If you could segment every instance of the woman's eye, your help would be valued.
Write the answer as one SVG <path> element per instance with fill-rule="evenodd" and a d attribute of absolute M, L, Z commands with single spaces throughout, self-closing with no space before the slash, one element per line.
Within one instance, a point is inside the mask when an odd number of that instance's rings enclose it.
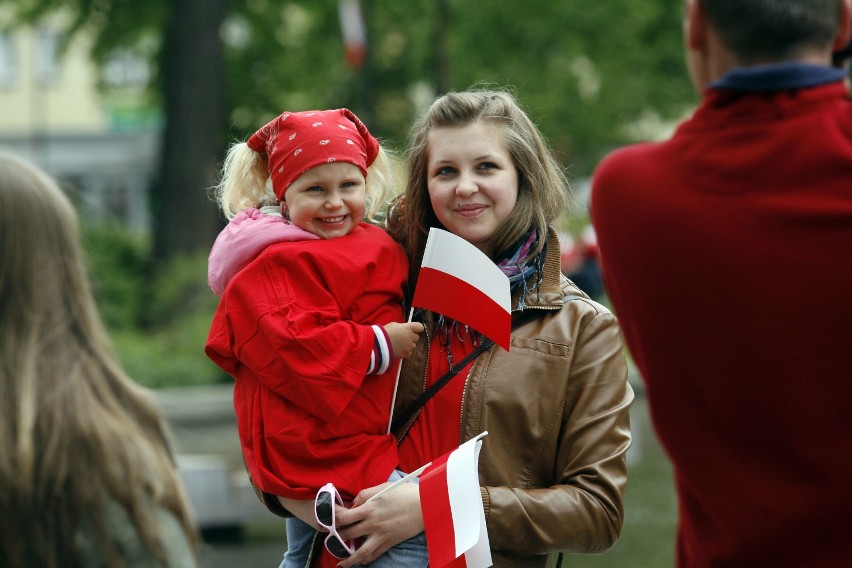
<path fill-rule="evenodd" d="M 492 162 L 484 162 L 479 165 L 479 169 L 487 169 L 485 170 L 492 169 L 497 169 L 497 165 Z"/>
<path fill-rule="evenodd" d="M 437 170 L 436 175 L 439 176 L 444 176 L 451 175 L 455 173 L 455 169 L 449 166 L 444 166 Z"/>

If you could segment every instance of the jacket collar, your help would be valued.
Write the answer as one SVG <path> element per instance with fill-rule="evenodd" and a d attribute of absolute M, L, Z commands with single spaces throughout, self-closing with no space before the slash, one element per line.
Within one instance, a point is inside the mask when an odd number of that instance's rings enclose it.
<path fill-rule="evenodd" d="M 709 89 L 724 89 L 744 91 L 760 91 L 767 92 L 791 89 L 812 87 L 843 80 L 845 76 L 845 71 L 839 68 L 794 62 L 785 62 L 770 65 L 736 68 L 709 85 Z"/>
<path fill-rule="evenodd" d="M 554 227 L 548 227 L 545 258 L 542 268 L 542 281 L 538 287 L 529 286 L 529 291 L 525 297 L 526 308 L 547 309 L 560 308 L 563 302 L 560 282 L 561 274 L 560 243 Z M 519 295 L 512 298 L 512 310 L 517 311 Z M 534 274 L 533 279 L 537 277 Z"/>

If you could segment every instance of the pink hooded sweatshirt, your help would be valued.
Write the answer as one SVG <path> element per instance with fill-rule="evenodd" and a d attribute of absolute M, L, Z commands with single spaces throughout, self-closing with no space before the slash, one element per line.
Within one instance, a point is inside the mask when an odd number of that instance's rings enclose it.
<path fill-rule="evenodd" d="M 208 283 L 211 289 L 218 297 L 222 296 L 227 285 L 234 276 L 268 246 L 275 243 L 310 240 L 317 240 L 319 237 L 285 221 L 279 214 L 271 213 L 273 208 L 269 207 L 270 214 L 256 208 L 250 208 L 238 213 L 220 233 L 214 243 L 208 259 Z"/>

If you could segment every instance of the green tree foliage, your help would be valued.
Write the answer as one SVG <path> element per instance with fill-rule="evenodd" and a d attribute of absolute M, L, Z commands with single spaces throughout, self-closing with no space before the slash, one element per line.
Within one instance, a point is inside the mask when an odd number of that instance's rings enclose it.
<path fill-rule="evenodd" d="M 336 0 L 249 0 L 229 3 L 221 34 L 225 44 L 225 104 L 220 119 L 224 139 L 240 139 L 283 110 L 346 106 L 363 115 L 376 133 L 403 148 L 408 127 L 425 100 L 445 88 L 463 89 L 475 84 L 512 87 L 576 176 L 587 175 L 605 152 L 645 134 L 636 126 L 678 120 L 696 100 L 686 76 L 681 47 L 681 0 L 567 2 L 495 0 L 485 3 L 462 0 L 361 0 L 368 24 L 369 56 L 364 68 L 355 71 L 344 62 Z M 148 53 L 156 65 L 174 55 L 163 52 L 163 33 L 175 2 L 112 0 L 0 0 L 17 5 L 21 15 L 31 19 L 56 9 L 69 9 L 75 14 L 71 31 L 85 30 L 96 38 L 93 54 L 100 63 L 118 46 Z M 156 91 L 164 92 L 164 84 L 156 82 Z M 178 0 L 186 4 L 205 0 Z"/>
<path fill-rule="evenodd" d="M 314 108 L 346 105 L 362 114 L 375 132 L 403 148 L 408 128 L 422 105 L 443 89 L 462 89 L 478 84 L 512 87 L 575 175 L 586 176 L 606 151 L 635 139 L 655 135 L 650 127 L 678 120 L 697 99 L 686 76 L 681 39 L 682 1 L 658 0 L 638 4 L 627 0 L 600 0 L 596 2 L 492 1 L 485 4 L 460 0 L 363 0 L 369 27 L 369 59 L 360 73 L 346 66 L 338 26 L 335 0 L 282 3 L 253 0 L 240 15 L 253 38 L 247 46 L 229 48 L 229 98 L 231 134 L 240 138 L 285 108 Z"/>
<path fill-rule="evenodd" d="M 455 2 L 452 53 L 454 86 L 461 87 L 475 79 L 513 85 L 538 124 L 576 176 L 587 175 L 606 151 L 631 140 L 630 126 L 654 114 L 666 121 L 681 115 L 694 98 L 686 75 L 681 45 L 682 2 L 678 0 L 655 0 L 648 2 L 633 2 L 629 0 L 599 0 L 592 2 L 550 2 L 543 0 L 527 0 L 521 8 L 517 2 L 503 2 L 484 10 L 478 3 Z"/>
<path fill-rule="evenodd" d="M 227 143 L 242 139 L 282 111 L 348 106 L 365 119 L 372 131 L 397 150 L 404 149 L 410 123 L 438 92 L 480 85 L 511 87 L 550 141 L 573 178 L 588 176 L 604 153 L 627 142 L 654 135 L 650 127 L 679 119 L 696 101 L 683 64 L 681 32 L 682 0 L 614 0 L 578 1 L 360 0 L 368 25 L 368 56 L 362 69 L 352 69 L 344 59 L 336 0 L 0 0 L 0 6 L 10 6 L 22 21 L 34 21 L 59 9 L 71 15 L 68 31 L 93 38 L 92 59 L 103 65 L 116 48 L 147 56 L 154 71 L 150 92 L 165 114 L 164 156 L 152 206 L 159 224 L 150 246 L 97 234 L 90 239 L 97 291 L 123 357 L 135 375 L 152 385 L 222 376 L 200 352 L 216 299 L 204 287 L 204 259 L 216 230 L 215 207 L 207 195 Z M 146 258 L 151 255 L 168 260 L 151 266 Z"/>
<path fill-rule="evenodd" d="M 444 89 L 463 89 L 479 84 L 513 88 L 575 177 L 588 175 L 604 153 L 624 143 L 659 134 L 654 128 L 674 123 L 697 101 L 686 75 L 681 40 L 682 1 L 674 0 L 640 3 L 623 0 L 600 0 L 596 2 L 552 2 L 544 0 L 473 2 L 458 0 L 363 0 L 369 27 L 369 58 L 360 73 L 348 67 L 343 60 L 335 0 L 278 4 L 263 0 L 253 0 L 241 16 L 252 32 L 251 44 L 229 49 L 231 128 L 234 136 L 241 137 L 285 108 L 310 108 L 348 106 L 363 116 L 373 130 L 402 149 L 409 126 L 424 103 Z"/>

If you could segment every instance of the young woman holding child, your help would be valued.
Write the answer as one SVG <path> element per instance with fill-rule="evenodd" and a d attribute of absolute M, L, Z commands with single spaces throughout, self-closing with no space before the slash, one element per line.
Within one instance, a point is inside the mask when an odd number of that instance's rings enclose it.
<path fill-rule="evenodd" d="M 535 125 L 508 92 L 474 90 L 440 96 L 413 127 L 406 189 L 389 212 L 388 230 L 406 249 L 411 269 L 406 296 L 410 301 L 430 227 L 439 227 L 464 238 L 488 255 L 510 278 L 515 323 L 509 352 L 492 345 L 444 386 L 409 422 L 398 429 L 400 468 L 410 471 L 451 450 L 487 429 L 480 456 L 479 475 L 494 566 L 499 568 L 545 566 L 552 552 L 598 553 L 615 544 L 623 524 L 623 494 L 626 482 L 626 453 L 630 443 L 629 408 L 633 400 L 619 328 L 615 317 L 560 274 L 559 244 L 552 224 L 558 220 L 568 200 L 568 183 Z M 345 567 L 372 561 L 388 548 L 424 530 L 417 485 L 406 484 L 366 503 L 382 486 L 361 491 L 351 508 L 338 507 L 337 522 L 345 539 L 364 539 L 359 550 L 338 565 Z M 403 363 L 395 409 L 397 416 L 427 387 L 480 343 L 478 332 L 429 312 L 414 312 L 426 327 L 412 355 Z"/>

